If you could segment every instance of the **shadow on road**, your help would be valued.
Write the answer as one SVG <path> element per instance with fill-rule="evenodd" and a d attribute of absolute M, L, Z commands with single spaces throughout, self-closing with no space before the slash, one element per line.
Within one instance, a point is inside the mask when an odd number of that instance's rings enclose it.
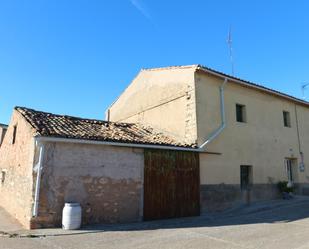
<path fill-rule="evenodd" d="M 54 236 L 67 236 L 107 232 L 118 231 L 140 231 L 164 229 L 191 228 L 230 226 L 235 226 L 251 224 L 264 223 L 292 222 L 303 219 L 309 218 L 309 198 L 307 197 L 284 201 L 279 200 L 264 204 L 254 204 L 250 206 L 239 208 L 228 212 L 224 212 L 213 214 L 206 214 L 196 217 L 189 217 L 173 219 L 123 224 L 106 224 L 85 226 L 78 230 L 67 231 L 60 228 L 52 229 L 43 229 L 19 232 L 17 233 L 6 233 L 2 235 L 7 237 L 32 238 L 36 238 Z"/>
<path fill-rule="evenodd" d="M 91 233 L 96 233 L 116 231 L 140 231 L 161 229 L 165 229 L 209 227 L 230 226 L 243 225 L 261 223 L 293 222 L 294 221 L 309 218 L 309 199 L 305 200 L 296 202 L 290 201 L 285 201 L 287 202 L 280 205 L 269 206 L 247 207 L 227 213 L 220 213 L 209 215 L 205 214 L 197 217 L 189 217 L 165 220 L 160 220 L 126 224 L 102 225 L 96 225 L 86 226 L 77 231 L 65 231 L 50 235 L 45 236 L 54 236 L 77 235 Z"/>

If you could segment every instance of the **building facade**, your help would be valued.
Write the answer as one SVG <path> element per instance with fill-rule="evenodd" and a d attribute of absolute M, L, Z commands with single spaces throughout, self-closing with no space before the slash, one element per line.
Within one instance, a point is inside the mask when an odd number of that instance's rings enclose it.
<path fill-rule="evenodd" d="M 200 154 L 200 185 L 202 207 L 203 211 L 219 210 L 243 203 L 249 199 L 254 200 L 270 199 L 278 197 L 277 182 L 284 180 L 291 181 L 297 188 L 298 193 L 307 193 L 309 179 L 309 145 L 309 103 L 265 87 L 227 75 L 199 65 L 188 66 L 163 68 L 142 70 L 127 88 L 111 106 L 108 111 L 110 120 L 146 124 L 163 131 L 167 132 L 176 139 L 199 146 L 205 143 L 204 152 Z"/>
<path fill-rule="evenodd" d="M 133 124 L 108 122 L 99 120 L 86 119 L 43 112 L 23 107 L 16 107 L 13 112 L 12 117 L 0 149 L 0 204 L 26 228 L 61 227 L 62 210 L 66 202 L 75 202 L 80 203 L 82 210 L 82 220 L 83 224 L 127 222 L 194 215 L 199 215 L 200 210 L 199 201 L 199 162 L 195 150 L 188 145 L 179 143 L 175 140 L 149 127 Z M 175 193 L 185 193 L 180 196 Z M 178 208 L 181 202 L 183 208 Z M 160 162 L 164 162 L 164 168 Z M 178 176 L 176 181 L 174 175 Z"/>

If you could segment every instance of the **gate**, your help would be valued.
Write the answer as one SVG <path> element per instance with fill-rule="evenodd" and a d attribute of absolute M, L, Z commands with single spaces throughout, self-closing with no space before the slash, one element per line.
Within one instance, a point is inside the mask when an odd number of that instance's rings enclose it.
<path fill-rule="evenodd" d="M 145 149 L 144 154 L 145 158 L 144 181 L 144 220 L 148 220 L 172 218 L 190 216 L 196 216 L 200 214 L 200 190 L 199 167 L 199 154 L 194 152 Z"/>

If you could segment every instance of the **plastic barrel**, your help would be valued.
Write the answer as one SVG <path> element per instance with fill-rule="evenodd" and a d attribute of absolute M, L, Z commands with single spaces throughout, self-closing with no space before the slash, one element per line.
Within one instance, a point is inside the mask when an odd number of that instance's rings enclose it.
<path fill-rule="evenodd" d="M 65 203 L 62 214 L 62 228 L 66 230 L 70 230 L 79 229 L 81 226 L 81 207 L 79 203 Z"/>

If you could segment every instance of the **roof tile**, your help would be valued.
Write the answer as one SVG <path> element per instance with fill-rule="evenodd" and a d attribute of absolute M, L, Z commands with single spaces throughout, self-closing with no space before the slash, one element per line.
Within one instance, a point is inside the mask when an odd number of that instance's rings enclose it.
<path fill-rule="evenodd" d="M 78 139 L 102 141 L 117 142 L 141 144 L 164 145 L 170 146 L 193 147 L 195 145 L 189 145 L 178 141 L 160 132 L 156 131 L 152 128 L 137 124 L 129 123 L 119 123 L 103 121 L 104 120 L 87 119 L 64 115 L 59 115 L 35 110 L 23 107 L 14 107 L 27 121 L 34 129 L 37 136 Z"/>

